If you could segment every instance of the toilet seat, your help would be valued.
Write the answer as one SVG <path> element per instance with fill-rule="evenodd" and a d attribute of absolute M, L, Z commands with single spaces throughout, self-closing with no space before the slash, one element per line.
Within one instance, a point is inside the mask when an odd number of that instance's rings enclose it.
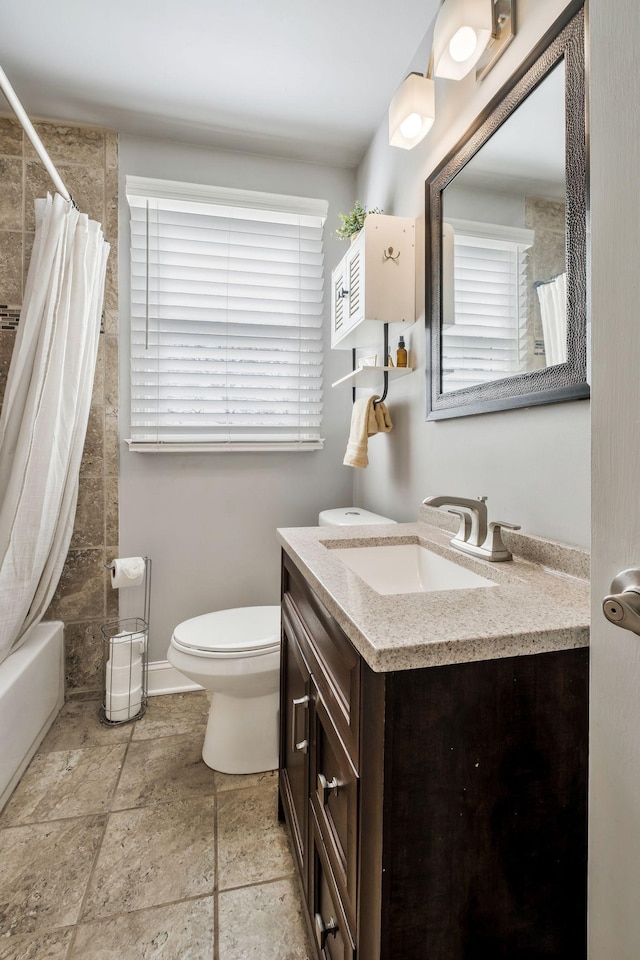
<path fill-rule="evenodd" d="M 182 622 L 175 629 L 170 643 L 177 649 L 187 654 L 221 659 L 259 656 L 278 651 L 280 644 L 280 608 L 271 606 L 257 606 L 228 609 L 205 614 Z"/>

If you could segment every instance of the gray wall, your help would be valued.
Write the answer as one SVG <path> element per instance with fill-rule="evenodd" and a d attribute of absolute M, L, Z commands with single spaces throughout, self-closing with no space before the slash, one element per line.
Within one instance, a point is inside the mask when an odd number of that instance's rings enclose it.
<path fill-rule="evenodd" d="M 331 236 L 340 212 L 351 209 L 354 193 L 354 172 L 338 168 L 221 151 L 170 142 L 122 136 L 120 154 L 120 277 L 122 294 L 120 299 L 121 447 L 120 504 L 121 556 L 147 554 L 153 559 L 153 586 L 150 660 L 164 660 L 173 627 L 186 618 L 228 607 L 279 602 L 280 566 L 276 527 L 314 524 L 321 508 L 347 505 L 352 500 L 352 472 L 342 464 L 350 417 L 351 393 L 346 389 L 332 391 L 330 384 L 350 370 L 350 352 L 329 352 L 328 319 L 326 328 L 324 450 L 305 453 L 275 453 L 150 454 L 130 453 L 124 441 L 129 435 L 129 227 L 124 181 L 127 174 L 324 198 L 330 203 L 325 235 L 326 293 L 327 314 L 330 269 L 344 252 L 344 244 Z M 132 589 L 121 597 L 121 615 L 134 615 L 141 600 Z"/>
<path fill-rule="evenodd" d="M 477 86 L 473 75 L 460 82 L 436 81 L 436 121 L 427 139 L 410 152 L 388 147 L 385 117 L 358 172 L 357 197 L 368 206 L 380 206 L 388 213 L 418 218 L 417 283 L 418 321 L 408 332 L 411 362 L 417 371 L 391 385 L 388 402 L 395 429 L 383 442 L 370 444 L 370 467 L 355 476 L 356 503 L 402 520 L 414 519 L 419 502 L 427 495 L 448 493 L 464 496 L 488 495 L 491 517 L 519 522 L 525 531 L 580 545 L 589 545 L 589 472 L 590 468 L 589 405 L 587 401 L 426 423 L 424 300 L 424 181 L 565 7 L 563 0 L 518 0 L 518 36 L 485 81 Z M 430 39 L 428 35 L 409 68 L 424 72 L 429 59 Z"/>

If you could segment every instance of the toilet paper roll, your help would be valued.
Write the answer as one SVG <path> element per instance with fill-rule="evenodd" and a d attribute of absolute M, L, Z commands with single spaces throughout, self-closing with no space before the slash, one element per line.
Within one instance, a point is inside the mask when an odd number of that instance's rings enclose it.
<path fill-rule="evenodd" d="M 135 633 L 123 632 L 110 638 L 109 643 L 109 661 L 114 668 L 128 667 L 133 661 L 138 660 L 145 649 L 146 643 L 146 633 L 142 632 Z"/>
<path fill-rule="evenodd" d="M 140 710 L 142 703 L 142 695 L 141 688 L 139 687 L 129 692 L 120 694 L 110 693 L 107 695 L 105 705 L 105 715 L 108 721 L 120 721 L 130 719 L 136 716 Z"/>
<path fill-rule="evenodd" d="M 128 557 L 126 558 L 117 558 L 112 561 L 111 570 L 111 586 L 115 589 L 120 589 L 134 586 L 138 586 L 143 583 L 145 571 L 145 560 L 141 557 Z"/>
<path fill-rule="evenodd" d="M 112 666 L 111 661 L 107 661 L 105 675 L 106 693 L 108 697 L 112 695 L 128 695 L 129 691 L 139 689 L 142 681 L 142 663 L 140 658 L 132 662 L 130 666 L 117 668 Z"/>

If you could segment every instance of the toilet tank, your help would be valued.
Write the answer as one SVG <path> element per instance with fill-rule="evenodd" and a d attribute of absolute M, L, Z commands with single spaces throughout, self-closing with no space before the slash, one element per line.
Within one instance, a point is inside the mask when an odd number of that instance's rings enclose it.
<path fill-rule="evenodd" d="M 320 526 L 325 526 L 336 525 L 340 526 L 372 524 L 395 524 L 398 522 L 391 519 L 357 507 L 347 507 L 324 510 L 320 512 L 318 521 Z"/>

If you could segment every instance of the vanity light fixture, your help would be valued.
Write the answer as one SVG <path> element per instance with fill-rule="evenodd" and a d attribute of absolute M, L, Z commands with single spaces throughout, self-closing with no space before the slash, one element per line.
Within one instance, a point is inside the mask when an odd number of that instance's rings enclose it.
<path fill-rule="evenodd" d="M 476 77 L 479 81 L 488 73 L 513 37 L 514 33 L 513 27 L 515 0 L 444 0 L 437 18 L 434 33 L 433 51 L 435 76 L 448 79 L 462 80 L 482 58 Z"/>
<path fill-rule="evenodd" d="M 416 145 L 427 135 L 433 124 L 435 117 L 435 94 L 434 81 L 429 77 L 416 72 L 408 75 L 398 89 L 391 102 L 389 109 L 389 141 L 390 145 L 409 150 Z"/>
<path fill-rule="evenodd" d="M 479 82 L 487 75 L 515 35 L 515 0 L 443 0 L 435 25 L 433 46 L 426 76 L 419 73 L 412 73 L 407 76 L 394 95 L 389 108 L 389 145 L 410 150 L 425 138 L 435 121 L 435 85 L 432 76 L 460 80 L 477 64 L 476 78 Z"/>

